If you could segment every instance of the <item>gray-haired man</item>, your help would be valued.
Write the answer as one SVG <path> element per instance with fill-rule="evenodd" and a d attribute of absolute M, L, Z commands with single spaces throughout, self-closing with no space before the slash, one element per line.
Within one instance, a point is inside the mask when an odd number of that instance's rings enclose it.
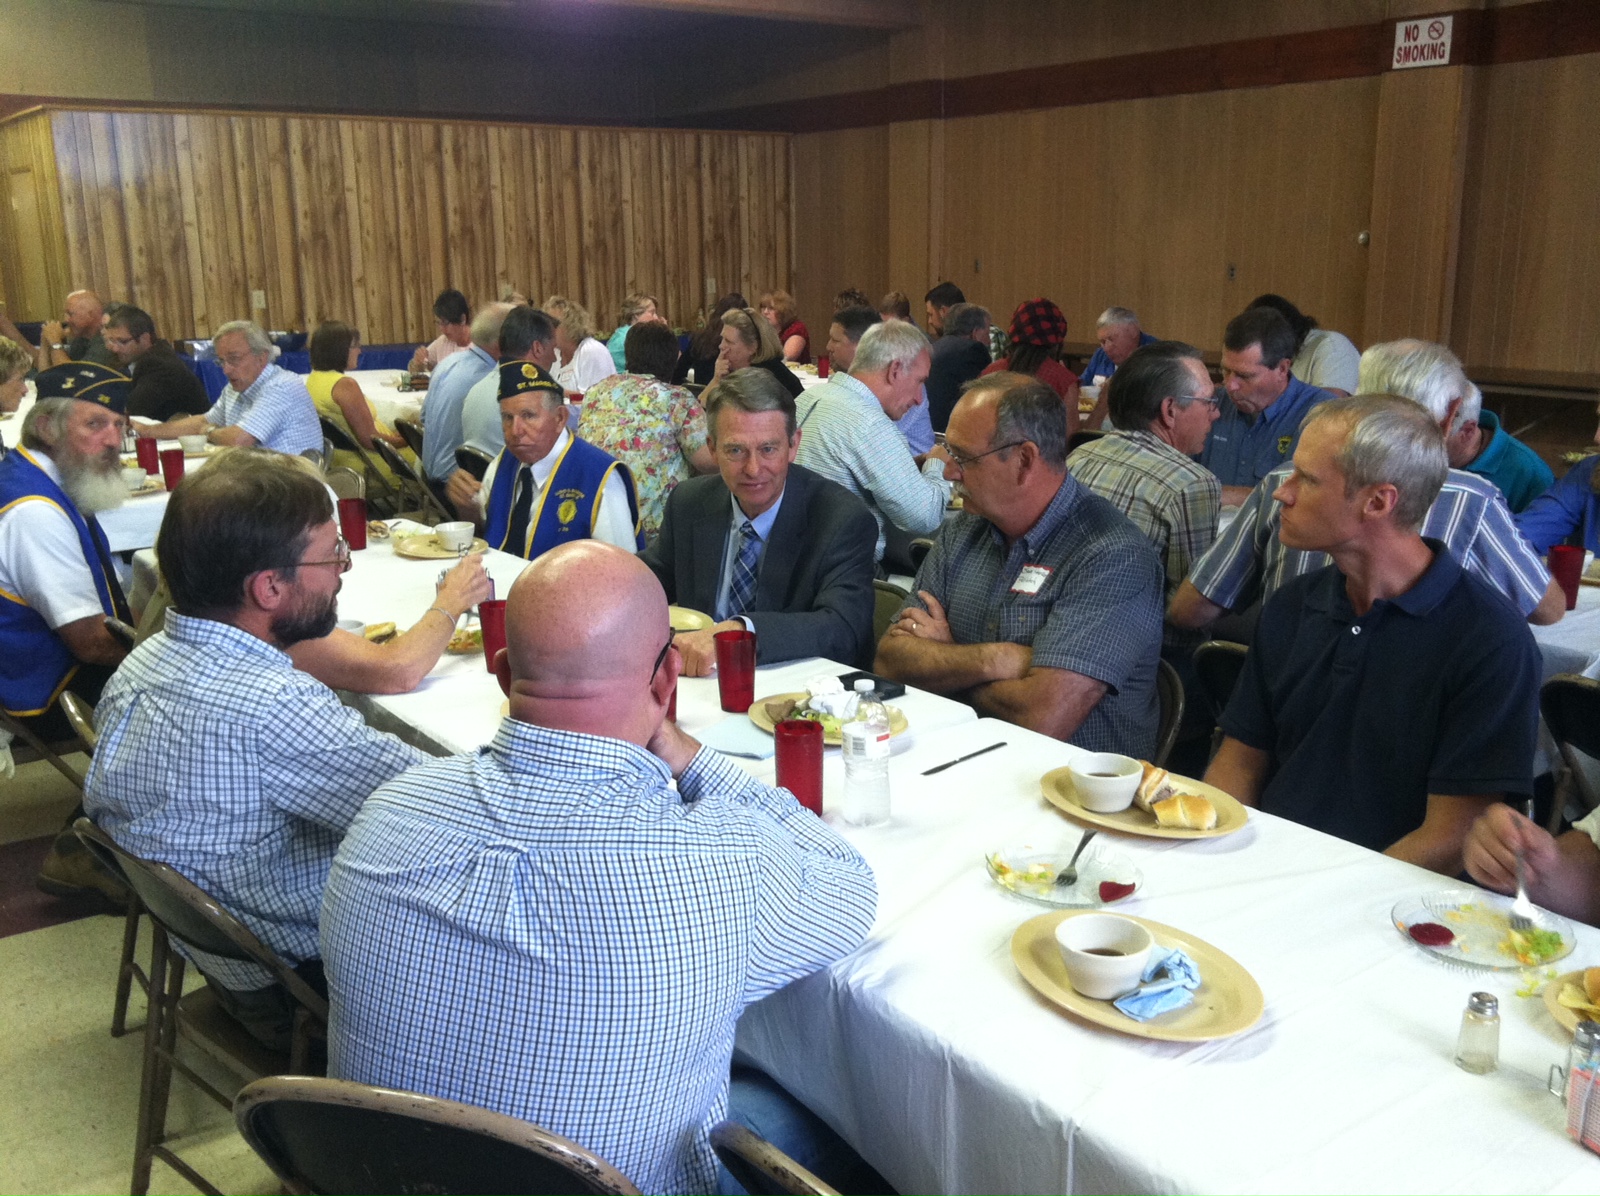
<path fill-rule="evenodd" d="M 215 356 L 229 382 L 208 412 L 159 424 L 135 426 L 139 436 L 165 438 L 191 434 L 207 434 L 212 443 L 227 446 L 259 446 L 292 455 L 322 448 L 323 438 L 316 409 L 302 377 L 273 364 L 274 345 L 261 328 L 251 321 L 233 321 L 220 326 L 213 339 Z"/>
<path fill-rule="evenodd" d="M 1306 418 L 1290 472 L 1273 496 L 1282 507 L 1279 536 L 1292 548 L 1331 554 L 1334 564 L 1284 584 L 1265 605 L 1245 667 L 1221 723 L 1226 736 L 1206 778 L 1245 803 L 1452 877 L 1462 869 L 1464 844 L 1474 819 L 1503 796 L 1531 794 L 1541 668 L 1539 654 L 1524 620 L 1502 595 L 1465 571 L 1441 540 L 1423 538 L 1420 529 L 1449 472 L 1444 438 L 1427 410 L 1389 394 L 1326 401 Z"/>
<path fill-rule="evenodd" d="M 1067 416 L 1057 393 L 1037 380 L 1010 372 L 985 375 L 968 388 L 952 413 L 946 440 L 946 474 L 965 497 L 965 511 L 943 526 L 916 578 L 917 592 L 879 643 L 876 668 L 886 676 L 944 694 L 959 694 L 980 711 L 1088 748 L 1148 757 L 1154 747 L 1159 716 L 1156 683 L 1161 636 L 1162 570 L 1153 548 L 1129 520 L 1066 473 Z"/>
<path fill-rule="evenodd" d="M 892 321 L 872 326 L 861 336 L 849 373 L 833 375 L 829 382 L 806 391 L 797 401 L 799 425 L 803 433 L 795 463 L 837 483 L 863 499 L 879 523 L 876 556 L 881 559 L 884 546 L 883 526 L 886 519 L 913 535 L 928 535 L 939 529 L 951 492 L 936 448 L 919 471 L 905 439 L 892 423 L 921 401 L 930 366 L 929 341 L 914 325 Z"/>

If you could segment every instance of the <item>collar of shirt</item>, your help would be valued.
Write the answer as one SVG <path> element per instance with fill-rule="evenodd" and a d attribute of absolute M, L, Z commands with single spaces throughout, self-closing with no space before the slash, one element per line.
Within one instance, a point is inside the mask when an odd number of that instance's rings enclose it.
<path fill-rule="evenodd" d="M 550 450 L 543 458 L 529 466 L 537 491 L 542 491 L 571 440 L 570 434 L 564 427 Z M 517 463 L 519 469 L 523 466 L 512 454 L 510 460 Z"/>
<path fill-rule="evenodd" d="M 25 451 L 26 457 L 34 462 L 56 485 L 64 490 L 63 479 L 60 469 L 49 454 L 39 449 L 29 449 Z"/>
<path fill-rule="evenodd" d="M 1491 411 L 1484 410 L 1479 413 L 1478 423 L 1484 439 L 1478 455 L 1467 467 L 1479 471 L 1485 471 L 1496 462 L 1506 449 L 1508 437 L 1500 434 L 1501 430 L 1498 419 Z"/>
<path fill-rule="evenodd" d="M 1314 587 L 1307 597 L 1307 606 L 1320 611 L 1341 622 L 1354 624 L 1390 604 L 1412 617 L 1425 617 L 1443 602 L 1462 576 L 1463 570 L 1442 541 L 1424 537 L 1424 542 L 1434 553 L 1432 562 L 1410 589 L 1392 598 L 1376 602 L 1366 616 L 1357 616 L 1349 599 L 1344 574 L 1335 566 L 1329 569 L 1322 585 Z"/>
<path fill-rule="evenodd" d="M 1183 453 L 1172 445 L 1146 430 L 1137 430 L 1131 431 L 1116 429 L 1108 435 L 1121 439 L 1142 450 L 1173 461 L 1193 465 L 1195 459 Z"/>
<path fill-rule="evenodd" d="M 831 375 L 829 381 L 834 382 L 848 394 L 880 413 L 884 415 L 882 406 L 877 397 L 866 385 L 848 373 L 836 373 Z"/>
<path fill-rule="evenodd" d="M 738 535 L 745 521 L 749 519 L 760 541 L 765 546 L 782 504 L 784 491 L 779 496 L 769 508 L 753 518 L 746 516 L 739 504 L 736 496 L 730 494 L 730 502 L 732 510 L 731 526 L 734 536 Z"/>
<path fill-rule="evenodd" d="M 506 771 L 547 779 L 557 776 L 573 780 L 600 780 L 621 776 L 634 776 L 646 785 L 666 791 L 672 779 L 670 770 L 662 760 L 636 744 L 619 739 L 548 728 L 507 717 L 503 719 L 487 750 Z"/>
<path fill-rule="evenodd" d="M 281 667 L 291 667 L 290 658 L 282 650 L 239 628 L 224 622 L 184 615 L 169 606 L 165 614 L 165 634 L 179 642 L 252 656 L 265 663 Z"/>
<path fill-rule="evenodd" d="M 266 387 L 270 380 L 281 369 L 275 363 L 269 362 L 255 381 L 242 392 L 234 388 L 230 381 L 223 394 L 230 392 L 243 403 L 248 404 L 252 403 Z"/>
<path fill-rule="evenodd" d="M 434 372 L 434 381 L 438 380 L 447 372 L 460 368 L 460 362 L 474 358 L 486 366 L 492 368 L 497 364 L 495 358 L 474 342 L 465 347 L 461 352 L 452 354 L 439 363 Z"/>
<path fill-rule="evenodd" d="M 1069 474 L 1065 474 L 1057 491 L 1039 518 L 1018 540 L 1023 543 L 1030 558 L 1038 554 L 1048 539 L 1069 516 L 1083 493 L 1083 487 Z M 998 528 L 991 524 L 989 530 L 1003 551 L 1005 547 L 1004 537 Z"/>
<path fill-rule="evenodd" d="M 1285 390 L 1269 407 L 1259 414 L 1259 418 L 1270 424 L 1286 419 L 1293 419 L 1297 424 L 1307 409 L 1304 399 L 1311 398 L 1315 401 L 1315 395 L 1306 392 L 1323 393 L 1297 378 L 1291 373 Z"/>

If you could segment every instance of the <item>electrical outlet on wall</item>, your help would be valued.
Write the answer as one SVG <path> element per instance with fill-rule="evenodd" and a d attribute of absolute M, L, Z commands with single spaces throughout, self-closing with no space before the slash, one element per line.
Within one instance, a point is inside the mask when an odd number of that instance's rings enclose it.
<path fill-rule="evenodd" d="M 263 310 L 266 306 L 266 295 L 264 290 L 254 288 L 251 292 L 251 304 L 253 310 Z"/>

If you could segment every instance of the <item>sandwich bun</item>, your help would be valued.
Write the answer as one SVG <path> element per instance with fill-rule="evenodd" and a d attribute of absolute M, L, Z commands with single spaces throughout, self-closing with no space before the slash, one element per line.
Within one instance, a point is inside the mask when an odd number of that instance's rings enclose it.
<path fill-rule="evenodd" d="M 1207 830 L 1214 828 L 1217 822 L 1216 809 L 1208 799 L 1197 795 L 1179 793 L 1152 803 L 1151 810 L 1160 826 L 1174 829 Z"/>

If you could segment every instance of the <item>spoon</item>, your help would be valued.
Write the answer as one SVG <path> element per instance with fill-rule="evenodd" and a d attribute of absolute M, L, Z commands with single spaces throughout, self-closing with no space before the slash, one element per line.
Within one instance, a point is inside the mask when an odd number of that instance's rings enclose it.
<path fill-rule="evenodd" d="M 1060 887 L 1068 887 L 1076 883 L 1078 876 L 1078 870 L 1076 862 L 1087 844 L 1099 833 L 1091 828 L 1083 835 L 1067 865 L 1058 873 L 1053 884 Z"/>

